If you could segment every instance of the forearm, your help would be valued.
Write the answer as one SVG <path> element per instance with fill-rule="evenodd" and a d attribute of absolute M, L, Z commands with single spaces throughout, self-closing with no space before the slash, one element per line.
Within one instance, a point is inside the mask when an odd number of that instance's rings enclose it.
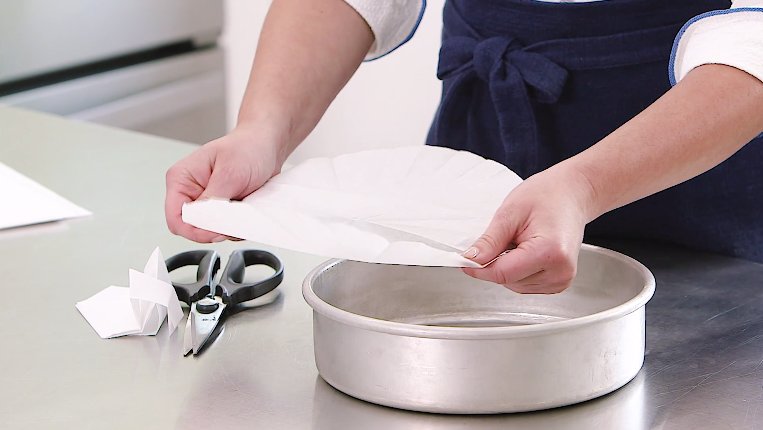
<path fill-rule="evenodd" d="M 269 141 L 276 142 L 281 162 L 311 132 L 337 94 L 347 82 L 360 64 L 373 42 L 373 34 L 363 19 L 342 0 L 274 0 L 263 27 L 250 77 L 238 118 L 238 128 L 248 128 L 271 134 Z"/>
<path fill-rule="evenodd" d="M 585 151 L 549 169 L 580 183 L 581 203 L 589 221 L 604 213 L 670 187 L 694 177 L 712 168 L 732 155 L 763 130 L 763 83 L 745 72 L 724 65 L 705 65 L 692 70 L 683 80 L 645 110 L 601 141 Z"/>

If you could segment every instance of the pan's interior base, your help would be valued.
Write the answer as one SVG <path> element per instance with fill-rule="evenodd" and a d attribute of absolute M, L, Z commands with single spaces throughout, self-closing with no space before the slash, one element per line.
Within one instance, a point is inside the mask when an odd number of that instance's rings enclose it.
<path fill-rule="evenodd" d="M 455 313 L 424 315 L 394 320 L 397 322 L 416 325 L 450 327 L 503 327 L 529 325 L 542 324 L 552 322 L 563 321 L 569 319 L 562 317 L 542 314 L 511 312 L 482 312 L 477 314 L 473 313 Z"/>

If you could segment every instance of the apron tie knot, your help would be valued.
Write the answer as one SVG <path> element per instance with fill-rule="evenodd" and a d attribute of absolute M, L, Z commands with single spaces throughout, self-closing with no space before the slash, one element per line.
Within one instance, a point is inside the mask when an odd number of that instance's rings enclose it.
<path fill-rule="evenodd" d="M 548 104 L 557 102 L 565 85 L 568 75 L 568 71 L 544 55 L 526 50 L 515 38 L 502 36 L 489 38 L 479 41 L 470 37 L 459 36 L 449 38 L 444 41 L 441 49 L 437 75 L 440 80 L 448 79 L 469 71 L 474 70 L 479 78 L 497 91 L 502 84 L 524 85 L 530 90 L 527 96 L 539 102 Z"/>
<path fill-rule="evenodd" d="M 437 75 L 440 80 L 452 80 L 454 86 L 463 86 L 475 78 L 487 83 L 489 91 L 498 119 L 500 135 L 507 155 L 518 174 L 524 178 L 538 169 L 538 150 L 539 140 L 532 100 L 546 104 L 558 102 L 568 77 L 568 71 L 544 55 L 530 51 L 514 38 L 503 36 L 493 37 L 479 41 L 472 37 L 456 36 L 443 41 Z M 447 100 L 443 100 L 441 109 L 448 109 Z"/>
<path fill-rule="evenodd" d="M 473 49 L 473 56 L 474 68 L 478 75 L 484 82 L 489 83 L 492 70 L 498 68 L 505 67 L 504 62 L 504 56 L 510 52 L 522 48 L 514 38 L 504 37 L 493 37 L 477 42 Z"/>

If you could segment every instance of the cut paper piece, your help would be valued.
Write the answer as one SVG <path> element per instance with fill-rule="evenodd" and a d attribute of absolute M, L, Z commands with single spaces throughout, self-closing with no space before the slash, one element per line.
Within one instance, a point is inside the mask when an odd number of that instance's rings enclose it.
<path fill-rule="evenodd" d="M 293 250 L 330 257 L 377 263 L 428 266 L 481 267 L 460 255 L 485 231 L 497 209 L 511 190 L 522 182 L 521 178 L 503 165 L 468 152 L 429 146 L 366 151 L 329 158 L 319 158 L 308 160 L 274 177 L 262 187 L 241 201 L 207 200 L 184 204 L 182 220 L 196 227 L 226 235 Z"/>
<path fill-rule="evenodd" d="M 52 191 L 5 165 L 0 162 L 0 202 L 4 202 L 0 209 L 0 229 L 5 229 L 91 215 L 90 212 L 70 202 Z"/>
<path fill-rule="evenodd" d="M 111 286 L 83 301 L 77 303 L 76 307 L 101 338 L 110 338 L 128 335 L 156 335 L 166 317 L 171 335 L 184 315 L 176 293 L 171 283 L 167 268 L 160 250 L 156 248 L 147 262 L 143 273 L 129 269 L 129 288 Z"/>

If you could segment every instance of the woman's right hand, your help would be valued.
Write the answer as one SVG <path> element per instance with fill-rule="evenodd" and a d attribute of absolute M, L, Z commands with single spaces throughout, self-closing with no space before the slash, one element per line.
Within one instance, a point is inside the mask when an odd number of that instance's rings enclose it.
<path fill-rule="evenodd" d="M 182 204 L 204 198 L 242 199 L 256 190 L 272 177 L 279 173 L 283 162 L 278 139 L 253 128 L 239 127 L 225 136 L 206 144 L 171 167 L 166 174 L 166 186 L 165 213 L 167 224 L 171 232 L 197 242 L 217 242 L 225 240 L 226 236 L 194 227 L 181 221 Z"/>

